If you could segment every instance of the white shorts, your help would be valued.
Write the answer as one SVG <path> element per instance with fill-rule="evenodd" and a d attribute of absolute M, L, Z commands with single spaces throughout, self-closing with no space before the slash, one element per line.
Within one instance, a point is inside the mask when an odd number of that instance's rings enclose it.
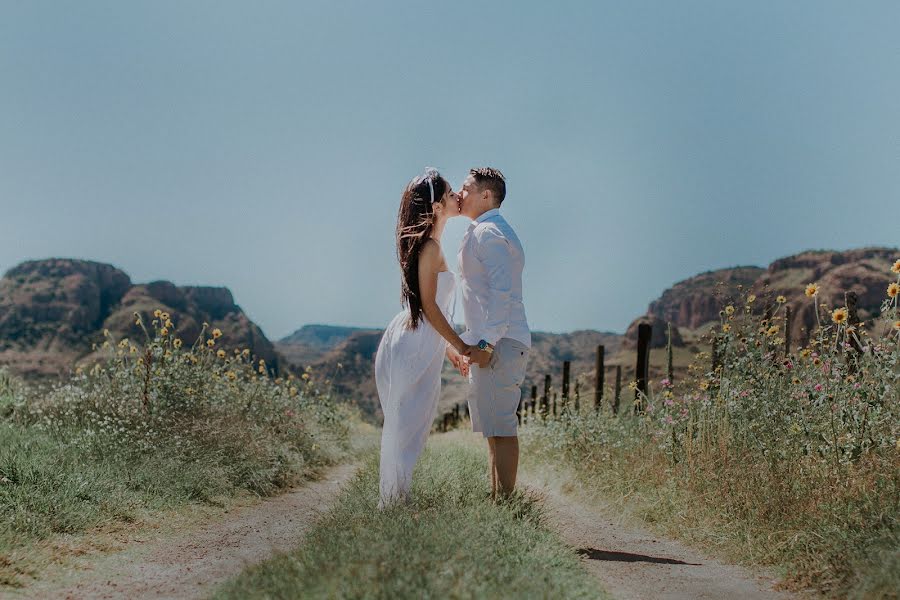
<path fill-rule="evenodd" d="M 517 417 L 516 413 L 521 397 L 521 385 L 524 380 L 529 351 L 525 344 L 509 338 L 502 338 L 496 345 L 489 365 L 483 369 L 473 364 L 470 370 L 469 378 L 470 386 L 468 400 L 473 431 L 482 433 L 484 437 L 517 437 Z"/>

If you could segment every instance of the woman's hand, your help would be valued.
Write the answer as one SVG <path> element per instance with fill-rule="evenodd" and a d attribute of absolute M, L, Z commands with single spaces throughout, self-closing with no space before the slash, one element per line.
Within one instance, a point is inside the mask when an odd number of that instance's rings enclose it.
<path fill-rule="evenodd" d="M 469 364 L 466 357 L 448 344 L 446 351 L 446 355 L 448 359 L 463 377 L 467 377 L 469 370 Z M 468 351 L 470 347 L 464 344 L 463 349 L 464 352 Z"/>

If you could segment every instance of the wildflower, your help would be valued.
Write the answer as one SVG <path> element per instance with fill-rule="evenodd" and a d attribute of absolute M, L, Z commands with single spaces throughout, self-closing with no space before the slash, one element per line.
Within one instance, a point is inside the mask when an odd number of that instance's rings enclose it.
<path fill-rule="evenodd" d="M 310 377 L 308 373 L 303 373 L 302 375 L 302 379 L 305 380 L 309 380 Z"/>
<path fill-rule="evenodd" d="M 170 328 L 174 327 L 174 326 L 171 320 L 166 320 L 164 325 L 166 326 L 164 327 Z"/>
<path fill-rule="evenodd" d="M 699 385 L 702 390 L 707 390 L 709 387 L 709 382 L 705 380 L 702 380 Z"/>
<path fill-rule="evenodd" d="M 801 357 L 806 358 L 808 358 L 811 354 L 811 350 L 808 348 L 803 348 L 800 353 Z"/>
<path fill-rule="evenodd" d="M 813 297 L 818 295 L 819 289 L 818 285 L 815 283 L 811 283 L 806 286 L 805 293 L 806 297 Z"/>
<path fill-rule="evenodd" d="M 732 305 L 727 305 L 725 309 L 725 313 L 730 316 L 734 314 L 735 310 L 734 306 Z"/>
<path fill-rule="evenodd" d="M 279 377 L 280 378 L 276 378 L 275 383 L 276 385 L 280 385 L 283 383 L 283 379 Z"/>
<path fill-rule="evenodd" d="M 814 390 L 818 392 L 820 392 L 823 390 L 823 386 L 820 384 L 818 383 L 814 386 Z"/>
<path fill-rule="evenodd" d="M 129 341 L 126 337 L 126 339 L 121 340 L 118 345 L 119 348 L 125 348 L 129 345 Z"/>
<path fill-rule="evenodd" d="M 226 372 L 226 375 L 229 380 L 234 381 L 237 379 L 237 374 L 233 371 L 230 371 Z"/>
<path fill-rule="evenodd" d="M 221 359 L 224 359 L 226 356 L 226 354 L 224 350 L 221 349 L 217 351 L 217 357 Z"/>
<path fill-rule="evenodd" d="M 134 346 L 130 346 L 129 352 L 132 354 L 136 354 L 137 352 L 137 348 Z"/>
<path fill-rule="evenodd" d="M 813 359 L 813 363 L 816 367 L 817 366 L 821 365 L 821 359 L 820 359 L 817 357 Z"/>
<path fill-rule="evenodd" d="M 832 321 L 837 324 L 841 324 L 845 323 L 848 317 L 848 310 L 843 307 L 834 310 L 832 314 Z"/>
<path fill-rule="evenodd" d="M 265 365 L 265 360 L 263 359 L 259 359 L 259 365 Z"/>
<path fill-rule="evenodd" d="M 895 330 L 900 330 L 900 320 L 898 320 L 894 322 L 894 326 L 893 324 Z"/>
<path fill-rule="evenodd" d="M 731 331 L 731 327 L 729 323 L 728 325 L 727 323 L 723 325 L 722 328 L 723 333 L 728 333 Z"/>
<path fill-rule="evenodd" d="M 168 321 L 170 317 L 169 313 L 165 312 L 162 312 L 159 316 L 160 319 L 164 321 Z"/>
<path fill-rule="evenodd" d="M 181 347 L 183 342 L 182 341 L 181 339 L 177 338 L 173 341 L 173 346 L 177 349 Z"/>
<path fill-rule="evenodd" d="M 786 303 L 786 299 L 785 296 L 781 295 L 779 295 L 778 297 L 777 295 L 776 301 L 778 304 L 782 304 Z"/>
<path fill-rule="evenodd" d="M 222 336 L 222 332 L 219 328 L 215 328 L 214 330 L 213 328 L 212 334 L 214 339 L 217 339 Z"/>
<path fill-rule="evenodd" d="M 298 391 L 296 387 L 292 386 L 289 389 L 289 393 L 291 397 L 293 397 L 297 395 Z"/>
<path fill-rule="evenodd" d="M 773 325 L 767 329 L 766 334 L 766 335 L 770 337 L 773 336 L 778 333 L 779 329 L 777 325 Z"/>
<path fill-rule="evenodd" d="M 628 384 L 629 389 L 633 391 L 637 389 L 637 382 L 635 381 L 633 381 Z"/>
<path fill-rule="evenodd" d="M 795 377 L 792 380 L 792 384 L 795 385 L 799 385 L 801 384 L 801 380 L 799 378 Z"/>
<path fill-rule="evenodd" d="M 756 295 L 754 294 L 749 294 L 746 301 L 748 305 L 754 303 L 756 299 Z"/>
<path fill-rule="evenodd" d="M 896 274 L 900 274 L 900 259 L 898 259 L 893 265 L 891 269 L 892 272 Z"/>
<path fill-rule="evenodd" d="M 266 373 L 266 369 L 264 365 L 260 365 L 258 368 L 258 372 L 261 374 L 265 374 Z"/>
<path fill-rule="evenodd" d="M 156 318 L 160 318 L 162 313 L 163 312 L 159 309 L 157 309 L 153 312 L 153 316 Z"/>
<path fill-rule="evenodd" d="M 244 357 L 245 357 L 249 356 L 250 352 L 249 349 L 243 349 L 241 353 Z"/>
<path fill-rule="evenodd" d="M 209 339 L 206 343 L 209 348 L 211 348 L 215 346 L 215 342 L 213 339 Z"/>
<path fill-rule="evenodd" d="M 660 385 L 665 388 L 666 387 L 671 387 L 671 381 L 667 378 L 660 380 Z"/>
<path fill-rule="evenodd" d="M 791 432 L 795 434 L 801 433 L 802 429 L 798 423 L 793 423 L 790 428 Z"/>
<path fill-rule="evenodd" d="M 135 320 L 135 324 L 136 326 L 140 326 L 141 325 L 141 321 L 139 318 Z"/>
<path fill-rule="evenodd" d="M 888 297 L 892 298 L 896 298 L 900 292 L 900 284 L 895 282 L 888 285 L 887 291 Z"/>
<path fill-rule="evenodd" d="M 164 327 L 160 330 L 160 335 L 163 337 L 167 336 L 169 332 L 168 328 Z"/>

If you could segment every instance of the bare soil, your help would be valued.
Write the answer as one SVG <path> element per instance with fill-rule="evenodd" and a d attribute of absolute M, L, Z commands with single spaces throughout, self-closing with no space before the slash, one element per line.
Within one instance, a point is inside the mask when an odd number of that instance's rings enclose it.
<path fill-rule="evenodd" d="M 75 573 L 59 573 L 20 590 L 0 591 L 0 599 L 123 599 L 146 598 L 188 599 L 208 596 L 217 585 L 249 566 L 296 547 L 305 532 L 331 505 L 341 488 L 356 472 L 356 465 L 343 465 L 328 471 L 323 478 L 273 498 L 224 512 L 199 526 L 183 528 L 172 535 L 136 537 L 118 551 L 89 562 L 88 568 Z"/>
<path fill-rule="evenodd" d="M 675 541 L 655 534 L 595 497 L 586 500 L 563 472 L 540 469 L 529 469 L 520 474 L 520 482 L 545 499 L 547 519 L 566 542 L 581 555 L 585 567 L 614 598 L 624 600 L 653 599 L 670 600 L 731 599 L 769 600 L 773 599 L 786 600 L 803 596 L 776 590 L 777 580 L 773 574 L 761 569 L 752 569 L 725 563 Z"/>

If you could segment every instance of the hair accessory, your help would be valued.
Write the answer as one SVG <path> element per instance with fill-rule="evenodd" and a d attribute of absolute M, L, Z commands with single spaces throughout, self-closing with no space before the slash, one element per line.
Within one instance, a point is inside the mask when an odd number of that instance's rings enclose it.
<path fill-rule="evenodd" d="M 432 180 L 433 177 L 438 175 L 438 171 L 432 167 L 426 167 L 424 176 L 429 185 L 430 195 L 430 199 L 431 203 L 435 203 L 434 190 Z"/>

